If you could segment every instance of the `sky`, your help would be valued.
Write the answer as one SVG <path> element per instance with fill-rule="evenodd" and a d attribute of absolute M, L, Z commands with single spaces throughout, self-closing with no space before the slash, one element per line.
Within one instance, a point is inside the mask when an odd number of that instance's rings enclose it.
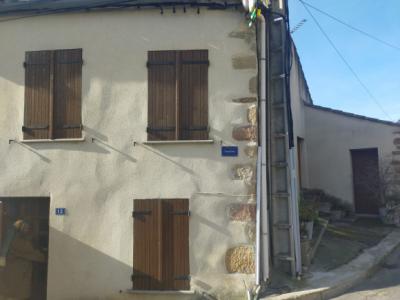
<path fill-rule="evenodd" d="M 312 9 L 311 11 L 326 32 L 348 62 L 382 107 L 375 103 L 352 74 L 323 35 L 313 20 L 299 0 L 289 0 L 290 20 L 290 25 L 293 29 L 303 18 L 308 21 L 292 35 L 298 51 L 313 100 L 315 104 L 384 120 L 396 121 L 400 119 L 400 51 L 377 42 L 352 30 Z M 400 48 L 400 0 L 303 0 L 306 2 L 356 27 Z"/>

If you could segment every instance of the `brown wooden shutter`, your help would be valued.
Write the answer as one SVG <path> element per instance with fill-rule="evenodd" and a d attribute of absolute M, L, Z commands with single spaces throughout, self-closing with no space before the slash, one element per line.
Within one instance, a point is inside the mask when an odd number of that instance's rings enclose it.
<path fill-rule="evenodd" d="M 74 49 L 70 50 L 57 50 L 54 54 L 54 139 L 67 138 L 81 138 L 82 136 L 81 106 L 82 88 L 82 49 Z"/>
<path fill-rule="evenodd" d="M 50 96 L 51 82 L 50 78 L 51 56 L 51 51 L 36 51 L 34 52 L 27 52 L 24 65 L 25 67 L 25 106 L 23 131 L 24 135 L 24 139 L 49 139 L 50 121 Z"/>
<path fill-rule="evenodd" d="M 4 229 L 4 221 L 5 223 L 4 215 L 5 211 L 4 204 L 1 200 L 0 203 L 0 252 L 2 249 L 3 245 Z"/>
<path fill-rule="evenodd" d="M 176 51 L 149 51 L 148 56 L 148 126 L 147 130 L 148 134 L 148 140 L 173 140 L 177 137 L 175 136 L 176 126 Z"/>
<path fill-rule="evenodd" d="M 168 200 L 156 200 L 135 200 L 134 205 L 134 247 L 133 289 L 142 290 L 187 290 L 190 288 L 189 269 L 189 228 L 188 199 Z"/>
<path fill-rule="evenodd" d="M 187 51 L 181 51 L 181 103 L 180 107 L 181 123 L 181 139 L 188 140 L 203 140 L 208 139 L 208 54 L 208 50 L 189 50 Z"/>
<path fill-rule="evenodd" d="M 167 257 L 163 257 L 167 263 L 167 270 L 170 270 L 169 274 L 171 281 L 171 285 L 174 290 L 190 290 L 190 284 L 189 251 L 189 204 L 187 199 L 177 199 L 175 200 L 169 200 L 168 203 L 171 210 L 168 214 L 170 226 L 167 227 L 165 236 L 171 245 L 172 250 Z"/>
<path fill-rule="evenodd" d="M 162 236 L 162 229 L 161 216 L 162 212 L 159 200 L 134 200 L 134 253 L 133 262 L 134 266 L 132 279 L 133 281 L 133 289 L 141 290 L 162 289 L 162 280 L 163 276 L 161 266 L 162 257 L 160 249 L 161 245 L 160 241 Z"/>

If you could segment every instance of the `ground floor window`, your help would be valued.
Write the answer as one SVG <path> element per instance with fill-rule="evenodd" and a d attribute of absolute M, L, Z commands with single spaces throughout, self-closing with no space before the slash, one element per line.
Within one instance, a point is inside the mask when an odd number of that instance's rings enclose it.
<path fill-rule="evenodd" d="M 140 290 L 186 290 L 190 289 L 189 248 L 189 204 L 188 199 L 148 199 L 144 200 L 134 200 L 134 210 L 133 214 L 134 222 L 134 228 L 133 232 L 134 236 L 133 273 L 132 277 L 133 285 L 133 289 Z"/>

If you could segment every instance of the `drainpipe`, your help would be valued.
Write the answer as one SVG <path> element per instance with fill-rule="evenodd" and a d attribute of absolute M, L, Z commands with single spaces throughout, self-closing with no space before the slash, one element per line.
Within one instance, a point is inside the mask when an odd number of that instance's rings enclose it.
<path fill-rule="evenodd" d="M 256 286 L 260 287 L 261 284 L 268 281 L 270 276 L 270 255 L 269 232 L 269 220 L 267 190 L 267 153 L 268 149 L 267 144 L 267 68 L 267 51 L 266 47 L 267 37 L 267 29 L 266 20 L 263 14 L 257 14 L 259 33 L 257 37 L 257 46 L 259 46 L 258 65 L 259 63 L 259 100 L 258 104 L 259 112 L 259 140 L 257 164 L 257 179 L 256 202 Z M 254 11 L 257 0 L 243 0 L 243 6 L 248 11 Z"/>
<path fill-rule="evenodd" d="M 259 60 L 259 81 L 260 79 L 259 104 L 260 113 L 259 126 L 260 130 L 259 137 L 260 150 L 261 154 L 258 158 L 260 161 L 259 165 L 261 169 L 259 181 L 260 185 L 260 249 L 260 260 L 261 264 L 260 272 L 262 281 L 267 282 L 270 276 L 270 256 L 269 233 L 269 221 L 267 188 L 267 130 L 268 126 L 267 121 L 267 53 L 266 44 L 267 40 L 266 35 L 267 26 L 264 15 L 259 13 L 258 18 L 260 32 L 259 43 L 260 47 Z"/>

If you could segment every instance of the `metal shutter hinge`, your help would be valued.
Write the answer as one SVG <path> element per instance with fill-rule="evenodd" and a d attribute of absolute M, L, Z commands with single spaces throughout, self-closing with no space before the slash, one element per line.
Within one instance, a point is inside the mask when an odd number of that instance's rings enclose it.
<path fill-rule="evenodd" d="M 176 280 L 183 280 L 181 281 L 191 280 L 191 276 L 189 275 L 179 275 L 181 276 L 177 276 L 173 279 Z"/>
<path fill-rule="evenodd" d="M 191 216 L 191 212 L 189 211 L 174 211 L 170 213 L 173 215 L 180 215 L 187 216 Z"/>
<path fill-rule="evenodd" d="M 151 215 L 151 210 L 146 210 L 148 211 L 133 211 L 132 213 L 132 217 L 134 218 L 141 217 L 145 215 Z"/>

